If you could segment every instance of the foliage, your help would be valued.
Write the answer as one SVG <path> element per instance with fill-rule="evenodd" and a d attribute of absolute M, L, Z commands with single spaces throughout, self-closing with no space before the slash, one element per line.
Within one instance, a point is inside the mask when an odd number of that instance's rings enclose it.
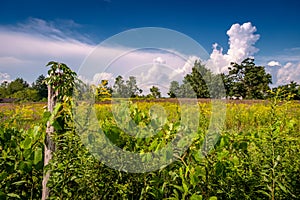
<path fill-rule="evenodd" d="M 299 186 L 300 162 L 299 152 L 300 146 L 299 135 L 300 125 L 300 104 L 291 102 L 281 102 L 277 97 L 271 104 L 263 103 L 250 105 L 242 104 L 228 104 L 225 126 L 216 145 L 206 156 L 202 155 L 201 148 L 211 115 L 211 108 L 209 103 L 199 103 L 200 114 L 199 128 L 196 138 L 188 150 L 175 162 L 168 166 L 157 171 L 140 174 L 132 174 L 111 169 L 92 156 L 82 143 L 80 136 L 73 130 L 72 115 L 72 102 L 65 98 L 58 106 L 51 117 L 46 111 L 44 121 L 50 120 L 56 128 L 54 139 L 57 145 L 57 149 L 48 168 L 52 170 L 48 186 L 52 189 L 50 199 L 193 199 L 264 199 L 270 199 L 274 197 L 280 199 L 297 199 L 300 194 Z M 2 136 L 14 138 L 1 143 L 1 174 L 5 175 L 1 182 L 1 196 L 8 195 L 28 199 L 40 199 L 42 169 L 33 164 L 28 169 L 20 164 L 22 160 L 27 163 L 33 163 L 36 150 L 44 143 L 41 139 L 36 142 L 36 134 L 41 134 L 45 132 L 37 127 L 25 131 L 13 128 L 16 124 L 12 123 L 10 127 L 2 127 Z M 150 115 L 149 109 L 154 106 L 162 106 L 166 111 L 167 121 L 159 133 L 148 141 L 134 139 L 117 126 L 113 112 L 113 105 L 95 105 L 96 115 L 102 128 L 110 139 L 114 141 L 116 145 L 131 151 L 152 151 L 169 141 L 168 134 L 178 134 L 169 130 L 174 125 L 180 120 L 180 108 L 178 104 L 165 102 L 140 102 L 130 105 L 131 118 L 138 124 L 149 123 L 153 118 L 158 125 L 160 120 Z M 19 115 L 18 121 L 25 120 L 28 113 L 21 111 Z M 30 152 L 21 146 L 28 143 L 30 137 Z M 2 108 L 2 112 L 16 112 Z M 13 119 L 18 115 L 9 115 Z M 24 157 L 31 152 L 29 157 Z"/>
<path fill-rule="evenodd" d="M 24 130 L 12 126 L 22 126 L 22 124 L 14 124 L 16 120 L 23 120 L 22 114 L 11 115 L 11 119 L 1 112 L 1 116 L 4 121 L 0 127 L 0 166 L 0 197 L 6 199 L 14 198 L 25 199 L 40 199 L 41 189 L 41 181 L 43 172 L 51 171 L 51 175 L 47 185 L 50 189 L 50 199 L 212 199 L 297 199 L 300 195 L 300 158 L 299 154 L 300 144 L 299 137 L 300 123 L 300 104 L 289 101 L 282 101 L 278 91 L 274 96 L 271 102 L 251 105 L 239 104 L 227 104 L 227 114 L 225 124 L 219 135 L 219 139 L 210 151 L 203 153 L 203 147 L 207 141 L 205 137 L 210 123 L 213 110 L 210 103 L 199 103 L 199 111 L 191 107 L 188 111 L 193 116 L 186 121 L 190 124 L 199 125 L 198 130 L 194 132 L 181 124 L 183 109 L 183 105 L 166 102 L 130 102 L 125 104 L 95 105 L 91 108 L 86 106 L 83 102 L 74 102 L 71 97 L 76 81 L 76 73 L 72 72 L 65 64 L 50 62 L 49 74 L 56 75 L 46 78 L 47 83 L 54 87 L 54 91 L 60 93 L 57 103 L 52 113 L 46 111 L 43 116 L 42 125 Z M 97 118 L 97 130 L 101 129 L 106 137 L 102 142 L 108 140 L 123 150 L 137 153 L 144 156 L 148 152 L 156 152 L 167 146 L 178 135 L 178 142 L 184 142 L 180 137 L 183 131 L 194 138 L 189 138 L 192 143 L 186 151 L 179 154 L 177 150 L 164 152 L 162 158 L 142 157 L 142 161 L 149 160 L 155 165 L 159 161 L 166 161 L 173 157 L 177 158 L 174 162 L 155 171 L 137 174 L 133 174 L 109 168 L 102 163 L 90 151 L 96 151 L 110 156 L 115 152 L 107 151 L 103 146 L 93 146 L 93 141 L 98 139 L 96 134 L 89 133 L 87 125 L 77 130 L 75 125 L 81 124 L 75 116 L 85 114 L 92 115 L 91 110 L 95 110 Z M 185 94 L 192 89 L 197 89 L 197 85 L 204 83 L 198 80 L 205 77 L 213 82 L 215 77 L 196 63 L 199 69 L 194 68 L 194 73 L 186 78 L 180 87 L 181 95 Z M 43 148 L 45 135 L 46 121 L 55 128 L 50 138 L 55 142 L 55 151 L 48 165 L 43 168 Z M 134 97 L 140 91 L 136 85 L 135 78 L 131 78 L 125 83 L 120 76 L 114 88 L 118 91 L 124 92 L 130 97 Z M 153 134 L 150 137 L 135 137 L 131 134 L 138 133 L 143 136 L 149 132 Z M 204 92 L 206 86 L 202 85 L 204 90 L 196 93 L 199 98 Z M 85 123 L 92 124 L 88 117 L 83 119 Z M 12 127 L 7 127 L 7 122 L 11 122 Z M 81 105 L 80 110 L 73 109 Z M 199 122 L 195 116 L 199 113 Z M 141 167 L 149 168 L 141 163 Z M 85 144 L 92 148 L 88 150 Z M 211 86 L 206 84 L 207 89 Z"/>
<path fill-rule="evenodd" d="M 168 95 L 171 97 L 169 98 L 175 98 L 179 95 L 180 87 L 179 83 L 176 81 L 172 81 L 170 84 Z"/>
<path fill-rule="evenodd" d="M 148 96 L 155 98 L 160 98 L 161 97 L 161 93 L 158 87 L 154 86 L 153 85 L 150 89 L 150 93 L 152 93 Z"/>
<path fill-rule="evenodd" d="M 13 98 L 15 98 L 19 100 L 17 101 L 26 102 L 36 102 L 40 100 L 40 97 L 37 90 L 30 88 L 26 88 L 26 89 L 16 92 L 10 96 Z"/>
<path fill-rule="evenodd" d="M 41 187 L 43 172 L 43 141 L 44 135 L 38 126 L 36 126 L 25 131 L 23 129 L 19 130 L 16 128 L 7 128 L 0 126 L 0 189 L 0 199 L 40 199 L 41 195 Z"/>
<path fill-rule="evenodd" d="M 29 129 L 32 125 L 36 125 L 42 122 L 43 112 L 45 104 L 37 103 L 31 104 L 25 103 L 21 103 L 23 104 L 8 104 L 0 106 L 0 123 L 3 128 L 11 128 L 13 127 L 19 130 L 22 129 Z"/>
<path fill-rule="evenodd" d="M 191 86 L 193 90 L 196 94 L 198 98 L 206 98 L 210 97 L 208 85 L 207 87 L 207 84 L 210 84 L 206 81 L 209 80 L 212 75 L 212 73 L 203 65 L 200 62 L 196 61 L 192 69 L 192 70 L 191 74 L 187 74 L 184 78 L 186 81 Z"/>
<path fill-rule="evenodd" d="M 281 99 L 285 99 L 288 98 L 292 100 L 300 100 L 300 88 L 298 84 L 296 82 L 292 81 L 289 84 L 283 85 L 273 88 L 272 87 L 272 91 L 269 91 L 268 96 L 273 99 L 276 93 Z"/>
<path fill-rule="evenodd" d="M 22 90 L 29 87 L 29 84 L 21 78 L 17 78 L 17 79 L 8 84 L 7 88 L 8 92 L 8 94 L 12 94 L 14 93 Z"/>
<path fill-rule="evenodd" d="M 176 81 L 171 81 L 168 95 L 172 98 L 178 97 L 179 98 L 191 98 L 195 97 L 200 98 L 220 98 L 226 96 L 222 78 L 220 74 L 214 74 L 208 69 L 199 61 L 195 61 L 193 68 L 191 73 L 186 75 L 181 85 Z"/>
<path fill-rule="evenodd" d="M 113 97 L 122 98 L 130 98 L 138 97 L 142 92 L 142 90 L 137 86 L 136 79 L 134 76 L 130 76 L 128 80 L 127 79 L 126 84 L 122 76 L 118 75 L 120 76 L 116 77 L 115 82 L 113 86 L 113 91 L 112 95 Z"/>
<path fill-rule="evenodd" d="M 299 182 L 300 166 L 299 150 L 300 144 L 297 138 L 299 133 L 299 104 L 292 104 L 288 102 L 281 105 L 276 102 L 266 105 L 262 104 L 248 105 L 228 104 L 228 114 L 225 126 L 215 147 L 207 155 L 202 155 L 201 149 L 211 113 L 210 105 L 205 103 L 199 104 L 200 112 L 199 131 L 191 147 L 175 162 L 168 166 L 157 171 L 140 174 L 132 174 L 111 169 L 92 156 L 83 145 L 79 135 L 74 132 L 72 123 L 68 123 L 66 131 L 62 133 L 57 132 L 55 140 L 60 149 L 55 153 L 51 166 L 52 174 L 49 185 L 52 191 L 51 198 L 120 199 L 245 199 L 253 199 L 257 198 L 266 199 L 274 197 L 282 199 L 296 199 L 300 192 L 297 186 Z M 180 107 L 176 104 L 163 102 L 159 105 L 167 110 L 167 120 L 155 137 L 151 137 L 149 140 L 134 138 L 124 132 L 124 128 L 117 125 L 118 116 L 125 120 L 124 115 L 113 115 L 113 105 L 99 105 L 95 106 L 99 123 L 107 137 L 116 145 L 129 151 L 138 152 L 152 151 L 167 144 L 172 135 L 179 133 L 169 127 L 174 127 L 180 119 Z M 148 124 L 154 119 L 159 124 L 159 119 L 151 118 L 149 109 L 158 103 L 143 103 L 129 104 L 131 119 L 138 124 Z M 62 108 L 69 110 L 72 105 L 71 101 L 58 105 Z M 62 115 L 58 112 L 53 119 L 71 116 L 70 112 Z"/>
<path fill-rule="evenodd" d="M 270 89 L 268 85 L 271 83 L 271 75 L 266 73 L 264 67 L 260 66 L 255 66 L 254 59 L 250 58 L 247 58 L 239 64 L 235 63 L 231 63 L 232 67 L 229 67 L 229 72 L 226 82 L 229 89 L 227 92 L 229 96 L 241 97 L 244 99 L 264 99 L 266 96 L 268 90 Z"/>
<path fill-rule="evenodd" d="M 13 81 L 9 83 L 7 82 L 5 82 L 1 83 L 0 90 L 0 98 L 15 98 L 19 100 L 23 100 L 23 101 L 36 99 L 35 91 L 31 90 L 31 88 L 29 88 L 29 84 L 21 78 L 17 78 Z M 29 95 L 34 95 L 32 96 L 27 96 Z"/>
<path fill-rule="evenodd" d="M 50 65 L 50 69 L 48 71 L 48 76 L 49 77 L 45 78 L 45 82 L 47 85 L 51 85 L 56 93 L 58 94 L 57 99 L 57 101 L 61 101 L 64 97 L 65 96 L 72 96 L 74 87 L 75 87 L 76 81 L 78 81 L 77 76 L 77 74 L 70 69 L 66 64 L 52 61 L 51 61 L 45 66 L 49 67 Z"/>
<path fill-rule="evenodd" d="M 36 82 L 31 85 L 33 86 L 29 86 L 29 84 L 21 78 L 16 78 L 14 81 L 10 82 L 3 82 L 0 87 L 0 98 L 13 98 L 20 102 L 35 102 L 40 101 L 47 98 L 47 87 L 44 81 L 45 77 L 41 74 L 36 81 Z"/>
<path fill-rule="evenodd" d="M 37 90 L 37 91 L 39 95 L 39 100 L 46 99 L 47 99 L 48 95 L 48 90 L 47 86 L 45 82 L 45 78 L 46 79 L 44 75 L 40 75 L 32 85 L 32 88 L 36 90 Z"/>
<path fill-rule="evenodd" d="M 92 85 L 95 95 L 95 100 L 96 102 L 108 99 L 109 98 L 111 98 L 112 94 L 112 90 L 109 86 L 108 88 L 108 80 L 101 80 L 101 82 L 97 87 L 93 85 Z"/>

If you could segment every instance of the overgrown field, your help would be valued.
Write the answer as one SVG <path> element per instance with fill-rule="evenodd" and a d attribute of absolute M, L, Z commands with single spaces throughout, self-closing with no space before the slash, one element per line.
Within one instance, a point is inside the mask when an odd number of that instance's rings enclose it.
<path fill-rule="evenodd" d="M 45 124 L 49 119 L 56 129 L 53 139 L 56 143 L 56 151 L 52 160 L 45 170 L 51 169 L 51 177 L 49 182 L 50 194 L 50 199 L 300 199 L 300 104 L 296 102 L 276 102 L 245 104 L 228 103 L 225 122 L 221 129 L 217 142 L 210 151 L 203 153 L 203 147 L 206 143 L 205 136 L 210 122 L 211 106 L 209 102 L 199 104 L 199 125 L 196 133 L 193 133 L 193 142 L 183 154 L 165 154 L 165 161 L 175 156 L 176 161 L 155 171 L 140 173 L 129 173 L 108 167 L 102 163 L 88 151 L 81 140 L 82 136 L 76 132 L 74 124 L 69 122 L 74 119 L 71 107 L 75 105 L 70 101 L 66 101 L 58 105 L 53 115 L 43 111 L 44 104 L 10 105 L 0 106 L 0 199 L 40 199 L 43 170 L 43 139 L 45 135 Z M 176 135 L 180 134 L 181 107 L 175 102 L 139 102 L 128 104 L 129 116 L 113 114 L 115 108 L 120 114 L 123 108 L 116 105 L 106 104 L 94 106 L 100 127 L 112 143 L 124 150 L 141 154 L 158 151 L 166 146 Z M 152 137 L 138 138 L 128 135 L 124 130 L 129 127 L 121 127 L 118 121 L 132 120 L 139 127 L 150 126 L 153 133 Z M 88 134 L 87 139 L 91 144 L 98 139 Z M 157 114 L 151 116 L 152 111 Z M 98 148 L 92 145 L 91 149 Z M 161 112 L 163 107 L 166 112 Z"/>

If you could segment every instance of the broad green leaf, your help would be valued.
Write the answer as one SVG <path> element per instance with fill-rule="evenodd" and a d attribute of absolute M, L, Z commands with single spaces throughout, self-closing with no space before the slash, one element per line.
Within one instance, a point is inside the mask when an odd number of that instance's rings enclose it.
<path fill-rule="evenodd" d="M 27 137 L 26 138 L 23 142 L 22 140 L 21 147 L 21 148 L 25 149 L 29 149 L 31 146 L 31 139 L 29 136 Z"/>
<path fill-rule="evenodd" d="M 39 126 L 35 126 L 33 130 L 33 138 L 34 140 L 38 140 L 41 134 L 40 129 L 39 131 Z"/>
<path fill-rule="evenodd" d="M 7 195 L 8 197 L 12 197 L 16 198 L 21 199 L 19 195 L 17 194 L 12 193 L 8 193 Z"/>
<path fill-rule="evenodd" d="M 42 153 L 42 149 L 41 148 L 37 148 L 35 152 L 34 153 L 34 159 L 33 164 L 35 165 L 39 163 L 41 161 L 42 161 L 43 154 Z"/>
<path fill-rule="evenodd" d="M 23 155 L 25 159 L 25 160 L 29 160 L 31 155 L 32 155 L 32 149 L 25 149 L 24 153 L 23 151 Z"/>
<path fill-rule="evenodd" d="M 203 199 L 202 195 L 193 194 L 190 198 L 190 200 L 202 200 Z"/>

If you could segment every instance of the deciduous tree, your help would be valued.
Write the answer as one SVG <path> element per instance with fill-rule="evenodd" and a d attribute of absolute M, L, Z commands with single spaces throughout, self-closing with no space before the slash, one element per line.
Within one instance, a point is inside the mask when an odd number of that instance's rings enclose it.
<path fill-rule="evenodd" d="M 231 67 L 229 67 L 228 81 L 230 81 L 230 89 L 229 94 L 233 96 L 240 97 L 244 99 L 264 99 L 266 96 L 269 89 L 269 84 L 272 83 L 272 78 L 270 74 L 266 73 L 264 66 L 256 66 L 253 58 L 247 58 L 239 64 L 237 63 L 231 63 Z"/>

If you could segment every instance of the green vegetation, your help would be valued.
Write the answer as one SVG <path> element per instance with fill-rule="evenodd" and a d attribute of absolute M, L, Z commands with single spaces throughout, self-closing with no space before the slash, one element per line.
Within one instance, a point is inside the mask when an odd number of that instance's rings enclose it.
<path fill-rule="evenodd" d="M 58 73 L 45 79 L 48 84 L 54 86 L 56 105 L 51 113 L 43 108 L 43 104 L 4 105 L 0 107 L 0 199 L 40 199 L 42 192 L 42 180 L 45 173 L 50 171 L 50 177 L 47 185 L 50 190 L 49 199 L 212 199 L 298 199 L 300 195 L 300 142 L 299 138 L 300 128 L 300 104 L 292 99 L 294 89 L 287 93 L 282 93 L 282 88 L 267 93 L 272 99 L 251 105 L 228 103 L 225 122 L 218 133 L 219 137 L 211 150 L 206 151 L 207 139 L 205 139 L 213 111 L 210 103 L 198 102 L 199 112 L 191 107 L 188 113 L 199 114 L 198 128 L 195 133 L 181 125 L 183 106 L 175 102 L 129 102 L 126 106 L 127 110 L 119 104 L 96 104 L 92 107 L 98 120 L 98 124 L 106 138 L 98 143 L 102 145 L 107 139 L 121 149 L 143 155 L 147 152 L 156 152 L 167 146 L 173 138 L 179 137 L 178 143 L 183 142 L 180 138 L 183 130 L 193 136 L 190 147 L 182 153 L 166 151 L 161 159 L 167 161 L 173 157 L 177 158 L 174 162 L 155 171 L 140 173 L 129 173 L 125 171 L 113 169 L 105 165 L 86 148 L 112 156 L 114 152 L 107 152 L 104 146 L 94 146 L 94 141 L 99 140 L 96 133 L 86 135 L 86 126 L 78 130 L 79 119 L 86 123 L 93 123 L 85 118 L 76 118 L 76 115 L 91 112 L 82 102 L 74 102 L 71 97 L 75 83 L 76 75 L 65 64 L 50 62 L 51 69 L 49 73 Z M 134 77 L 125 82 L 121 76 L 115 86 L 121 93 L 134 98 L 141 92 L 136 83 Z M 52 160 L 44 167 L 44 148 L 49 140 L 45 140 L 47 123 L 55 130 L 50 136 L 55 145 Z M 182 85 L 172 82 L 174 90 L 170 92 L 170 97 L 183 87 L 186 91 L 198 86 L 194 83 L 199 71 L 195 68 L 190 76 L 186 76 Z M 153 135 L 145 138 L 129 136 L 128 131 L 135 131 L 137 126 L 143 128 L 148 126 Z M 106 81 L 101 81 L 101 89 L 92 90 L 97 94 L 109 95 Z M 246 91 L 244 95 L 265 95 L 264 86 L 252 84 L 253 88 L 259 88 L 263 93 L 253 93 L 254 89 Z M 159 97 L 158 88 L 152 87 L 152 97 Z M 208 78 L 214 79 L 214 75 L 204 70 Z M 238 80 L 249 84 L 248 78 Z M 23 85 L 26 89 L 24 82 L 18 80 L 18 85 Z M 189 123 L 195 123 L 195 119 L 188 119 Z M 153 159 L 153 165 L 159 160 Z M 196 64 L 201 70 L 201 63 Z M 253 76 L 247 75 L 250 81 Z M 62 80 L 69 80 L 60 84 Z"/>
<path fill-rule="evenodd" d="M 232 63 L 232 67 L 229 68 L 229 75 L 225 76 L 227 80 L 225 82 L 229 85 L 225 86 L 230 89 L 227 90 L 228 95 L 231 96 L 241 97 L 244 99 L 264 99 L 267 95 L 267 91 L 270 89 L 268 85 L 272 82 L 271 79 L 271 75 L 266 73 L 264 67 L 260 66 L 255 66 L 254 59 L 249 58 L 245 60 L 240 64 Z"/>
<path fill-rule="evenodd" d="M 225 125 L 218 141 L 212 150 L 207 155 L 201 153 L 205 133 L 210 120 L 211 110 L 210 103 L 199 103 L 200 113 L 199 129 L 193 143 L 185 153 L 175 162 L 168 166 L 157 171 L 140 174 L 132 174 L 111 169 L 92 156 L 82 143 L 80 136 L 75 131 L 70 119 L 72 102 L 65 100 L 58 104 L 52 116 L 45 112 L 43 121 L 40 117 L 43 105 L 38 104 L 39 117 L 29 119 L 26 113 L 31 112 L 29 107 L 23 108 L 23 112 L 18 111 L 21 107 L 2 109 L 2 112 L 11 112 L 20 113 L 20 119 L 35 120 L 40 127 L 45 127 L 45 121 L 51 118 L 56 131 L 53 138 L 57 147 L 56 151 L 47 169 L 51 169 L 51 176 L 49 182 L 50 194 L 51 199 L 61 198 L 66 199 L 198 199 L 207 199 L 215 197 L 223 199 L 297 199 L 300 194 L 299 186 L 300 162 L 300 143 L 299 139 L 300 125 L 300 105 L 289 101 L 285 102 L 275 99 L 270 103 L 260 103 L 251 105 L 243 104 L 228 104 Z M 43 171 L 40 155 L 43 144 L 44 128 L 32 127 L 25 130 L 14 128 L 17 124 L 6 126 L 13 120 L 16 115 L 9 117 L 2 115 L 1 136 L 0 190 L 3 198 L 40 199 L 41 191 L 41 180 Z M 130 104 L 131 117 L 139 124 L 152 122 L 148 110 L 154 105 L 160 105 L 168 111 L 166 124 L 160 129 L 159 133 L 148 140 L 138 140 L 130 136 L 119 128 L 112 113 L 113 104 L 95 105 L 96 113 L 99 123 L 107 137 L 120 147 L 135 152 L 154 151 L 167 143 L 172 136 L 178 134 L 174 128 L 180 119 L 180 109 L 178 104 L 165 102 L 148 102 Z"/>
<path fill-rule="evenodd" d="M 47 95 L 47 87 L 45 83 L 44 84 L 45 77 L 41 74 L 37 79 L 32 85 L 33 86 L 29 86 L 29 84 L 21 78 L 18 78 L 11 82 L 6 81 L 0 84 L 0 100 L 6 98 L 11 98 L 17 100 L 15 101 L 28 102 L 46 101 Z"/>

